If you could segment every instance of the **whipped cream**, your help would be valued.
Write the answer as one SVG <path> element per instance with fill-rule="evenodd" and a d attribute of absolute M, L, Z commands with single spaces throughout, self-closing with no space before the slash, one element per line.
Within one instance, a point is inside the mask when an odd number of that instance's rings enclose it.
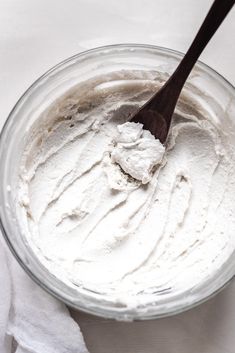
<path fill-rule="evenodd" d="M 118 133 L 114 140 L 116 142 L 116 146 L 111 154 L 112 161 L 118 163 L 125 172 L 134 178 L 141 181 L 143 185 L 147 183 L 152 179 L 151 171 L 155 165 L 160 165 L 161 161 L 162 161 L 165 149 L 161 142 L 157 139 L 148 131 L 143 129 L 143 124 L 131 122 L 128 122 L 117 126 Z"/>
<path fill-rule="evenodd" d="M 174 117 L 166 149 L 148 131 L 144 131 L 141 124 L 127 123 L 129 116 L 154 93 L 159 84 L 155 73 L 123 71 L 92 79 L 75 88 L 59 99 L 41 115 L 28 133 L 19 171 L 18 196 L 18 216 L 24 236 L 44 266 L 54 275 L 67 284 L 75 288 L 81 287 L 101 294 L 108 300 L 121 302 L 128 306 L 136 306 L 162 294 L 185 292 L 205 282 L 209 276 L 215 275 L 235 249 L 235 215 L 234 211 L 235 177 L 235 166 L 234 147 L 229 144 L 219 125 L 210 118 L 210 114 L 202 107 L 196 105 L 192 98 L 185 93 L 181 98 Z"/>

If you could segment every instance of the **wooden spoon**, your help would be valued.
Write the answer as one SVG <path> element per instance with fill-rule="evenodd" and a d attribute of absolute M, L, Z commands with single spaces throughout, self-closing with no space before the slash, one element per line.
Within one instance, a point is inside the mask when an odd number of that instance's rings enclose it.
<path fill-rule="evenodd" d="M 154 95 L 131 117 L 130 121 L 142 123 L 145 129 L 148 130 L 158 139 L 164 144 L 167 138 L 171 123 L 172 117 L 178 98 L 187 78 L 200 55 L 234 4 L 235 0 L 215 0 L 195 38 L 184 57 L 172 75 L 155 95 Z"/>

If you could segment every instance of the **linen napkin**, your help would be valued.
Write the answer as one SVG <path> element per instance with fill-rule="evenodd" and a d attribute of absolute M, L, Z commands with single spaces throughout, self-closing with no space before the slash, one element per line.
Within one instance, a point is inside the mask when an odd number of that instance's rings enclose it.
<path fill-rule="evenodd" d="M 0 232 L 0 261 L 1 265 L 0 276 L 0 353 L 12 353 L 12 341 L 15 340 L 17 344 L 16 353 L 88 353 L 82 334 L 76 322 L 70 317 L 69 312 L 65 305 L 44 291 L 28 277 L 21 268 L 7 248 Z"/>

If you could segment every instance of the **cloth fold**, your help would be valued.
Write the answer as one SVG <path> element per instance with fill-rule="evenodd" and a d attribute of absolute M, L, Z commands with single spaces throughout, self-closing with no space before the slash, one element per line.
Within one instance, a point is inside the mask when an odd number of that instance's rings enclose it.
<path fill-rule="evenodd" d="M 6 254 L 2 245 L 2 243 L 0 240 L 0 259 L 1 263 L 0 278 L 0 352 L 3 353 L 7 353 L 10 351 L 11 347 L 11 340 L 10 338 L 6 336 L 7 327 L 9 314 L 11 303 L 11 288 L 10 275 L 8 267 Z"/>
<path fill-rule="evenodd" d="M 0 258 L 1 264 L 0 279 L 1 283 L 0 292 L 0 353 L 12 353 L 12 339 L 14 338 L 17 343 L 16 353 L 88 353 L 82 334 L 78 325 L 70 316 L 69 312 L 65 305 L 58 300 L 54 298 L 43 290 L 27 276 L 16 261 L 5 245 L 2 238 L 0 240 Z"/>

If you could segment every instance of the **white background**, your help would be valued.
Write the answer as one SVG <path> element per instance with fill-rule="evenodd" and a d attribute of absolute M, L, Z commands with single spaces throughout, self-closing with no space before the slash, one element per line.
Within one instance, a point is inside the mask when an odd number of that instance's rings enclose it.
<path fill-rule="evenodd" d="M 211 4 L 212 0 L 74 0 L 0 0 L 0 125 L 1 127 L 15 102 L 32 82 L 52 66 L 64 59 L 79 52 L 99 45 L 130 42 L 154 44 L 168 47 L 185 52 Z M 74 312 L 84 334 L 87 345 L 91 353 L 235 353 L 235 284 L 234 282 L 215 298 L 197 308 L 183 314 L 170 318 L 147 322 L 125 323 L 118 323 Z M 224 23 L 206 49 L 201 59 L 226 77 L 231 83 L 235 85 L 235 9 L 233 9 Z"/>

